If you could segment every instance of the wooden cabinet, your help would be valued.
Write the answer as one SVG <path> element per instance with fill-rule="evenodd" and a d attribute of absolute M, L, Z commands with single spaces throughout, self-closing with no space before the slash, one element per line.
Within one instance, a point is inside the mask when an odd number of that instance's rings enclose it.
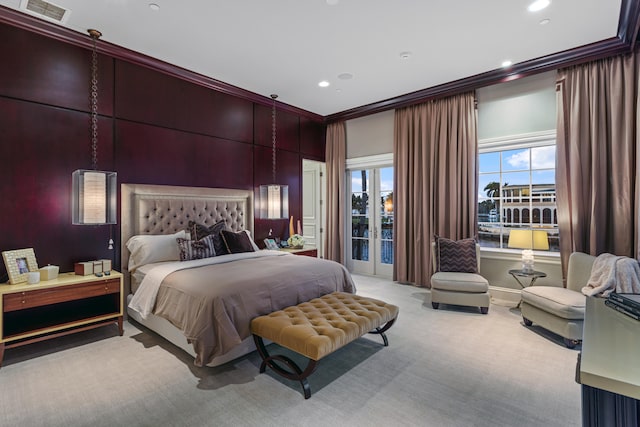
<path fill-rule="evenodd" d="M 123 332 L 123 275 L 113 270 L 110 275 L 101 277 L 91 276 L 79 276 L 72 273 L 62 274 L 56 279 L 35 284 L 0 285 L 0 365 L 3 358 L 4 350 L 72 333 L 112 324 L 117 324 L 121 336 Z"/>
<path fill-rule="evenodd" d="M 640 354 L 640 330 L 638 321 L 605 305 L 605 298 L 587 297 L 586 302 L 582 347 L 578 360 L 577 373 L 577 380 L 582 386 L 582 406 L 583 426 L 626 426 L 637 425 L 640 418 L 640 369 L 638 369 L 638 354 Z"/>
<path fill-rule="evenodd" d="M 304 248 L 298 249 L 284 248 L 279 249 L 296 255 L 308 256 L 313 257 L 318 257 L 317 249 L 315 248 Z"/>

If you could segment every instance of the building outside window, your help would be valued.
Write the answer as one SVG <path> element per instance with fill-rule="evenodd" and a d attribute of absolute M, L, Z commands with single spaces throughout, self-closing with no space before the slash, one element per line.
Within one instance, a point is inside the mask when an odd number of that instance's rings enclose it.
<path fill-rule="evenodd" d="M 556 199 L 555 174 L 555 160 L 556 152 L 555 139 L 546 138 L 533 141 L 524 137 L 519 141 L 503 141 L 498 144 L 480 144 L 479 161 L 478 236 L 481 247 L 508 248 L 510 230 L 517 229 L 544 231 L 548 239 L 549 252 L 559 252 Z"/>

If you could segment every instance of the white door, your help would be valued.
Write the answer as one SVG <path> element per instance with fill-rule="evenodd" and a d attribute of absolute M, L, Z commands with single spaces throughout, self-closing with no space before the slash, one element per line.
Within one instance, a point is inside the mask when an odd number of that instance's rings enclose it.
<path fill-rule="evenodd" d="M 350 255 L 349 266 L 352 271 L 358 273 L 383 276 L 388 278 L 392 278 L 393 258 L 393 167 L 380 168 L 349 170 L 351 208 L 349 250 Z"/>
<path fill-rule="evenodd" d="M 324 180 L 326 167 L 325 163 L 303 159 L 303 172 L 302 185 L 303 195 L 302 230 L 305 241 L 305 248 L 316 248 L 318 252 L 318 257 L 323 257 L 324 245 L 323 231 L 325 226 L 324 203 L 326 189 L 326 185 Z"/>

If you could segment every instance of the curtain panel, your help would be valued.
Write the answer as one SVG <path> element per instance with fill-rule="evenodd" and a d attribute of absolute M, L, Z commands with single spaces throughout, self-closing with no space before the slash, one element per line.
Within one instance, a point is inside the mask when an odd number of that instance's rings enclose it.
<path fill-rule="evenodd" d="M 346 197 L 345 193 L 346 155 L 346 125 L 344 121 L 328 125 L 326 135 L 326 152 L 327 192 L 326 197 L 327 201 L 325 243 L 325 258 L 344 264 L 344 237 L 346 211 L 345 206 Z"/>
<path fill-rule="evenodd" d="M 639 74 L 638 55 L 630 54 L 596 61 L 559 70 L 556 87 L 557 93 L 557 157 L 556 174 L 558 221 L 563 274 L 565 278 L 568 259 L 571 252 L 578 251 L 596 255 L 606 252 L 638 258 L 638 161 L 638 102 Z"/>
<path fill-rule="evenodd" d="M 434 235 L 455 239 L 474 237 L 477 233 L 478 162 L 477 117 L 474 91 L 459 95 L 396 110 L 394 132 L 395 229 L 394 234 L 394 280 L 429 288 L 432 271 L 432 254 L 431 245 Z"/>

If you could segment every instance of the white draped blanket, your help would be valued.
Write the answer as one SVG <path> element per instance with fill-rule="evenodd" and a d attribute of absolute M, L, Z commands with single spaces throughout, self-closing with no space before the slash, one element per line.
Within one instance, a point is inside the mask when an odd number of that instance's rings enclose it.
<path fill-rule="evenodd" d="M 582 288 L 582 294 L 589 296 L 600 295 L 606 298 L 611 292 L 624 293 L 640 293 L 640 265 L 637 260 L 624 256 L 618 256 L 607 253 L 598 256 L 594 262 L 589 280 L 586 286 Z"/>

